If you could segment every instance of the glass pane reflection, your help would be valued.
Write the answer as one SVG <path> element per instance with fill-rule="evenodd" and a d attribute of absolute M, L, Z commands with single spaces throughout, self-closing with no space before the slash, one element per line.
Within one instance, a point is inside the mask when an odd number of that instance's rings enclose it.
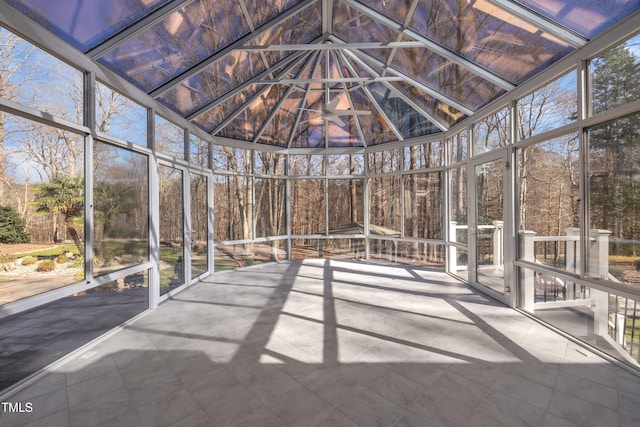
<path fill-rule="evenodd" d="M 148 227 L 148 161 L 147 156 L 99 142 L 94 142 L 94 181 L 93 185 L 94 195 L 94 275 L 104 274 L 149 260 Z"/>
<path fill-rule="evenodd" d="M 146 91 L 150 91 L 158 85 L 165 82 L 214 53 L 248 32 L 249 28 L 236 0 L 218 0 L 214 2 L 207 0 L 201 0 L 190 3 L 183 8 L 169 15 L 161 21 L 122 44 L 104 56 L 99 61 L 120 73 Z"/>
<path fill-rule="evenodd" d="M 159 165 L 158 172 L 159 177 L 160 229 L 160 296 L 165 294 L 185 283 L 184 246 L 183 206 L 183 171 L 168 166 Z"/>
<path fill-rule="evenodd" d="M 550 2 L 546 0 L 515 0 L 543 15 L 589 38 L 593 37 L 640 8 L 640 0 L 567 0 Z"/>
<path fill-rule="evenodd" d="M 412 29 L 470 60 L 474 61 L 513 83 L 520 83 L 573 50 L 569 45 L 504 11 L 486 0 L 479 0 L 471 2 L 455 0 L 445 0 L 438 2 L 422 0 L 417 7 L 409 25 Z"/>
<path fill-rule="evenodd" d="M 381 83 L 373 83 L 368 86 L 376 100 L 396 127 L 403 137 L 408 138 L 440 132 L 440 129 L 435 126 L 411 107 L 401 98 Z"/>
<path fill-rule="evenodd" d="M 8 3 L 43 26 L 79 49 L 85 51 L 97 45 L 160 6 L 170 1 L 168 0 L 144 0 L 87 1 L 67 0 L 52 1 L 48 0 L 7 0 Z"/>

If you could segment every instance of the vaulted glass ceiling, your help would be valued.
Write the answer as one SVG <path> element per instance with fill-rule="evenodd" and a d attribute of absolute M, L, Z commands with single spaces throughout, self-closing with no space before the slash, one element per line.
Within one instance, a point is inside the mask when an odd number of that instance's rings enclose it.
<path fill-rule="evenodd" d="M 442 132 L 576 49 L 640 7 L 640 0 L 300 0 L 58 0 L 5 0 L 10 4 L 101 64 L 123 77 L 186 119 L 215 136 L 287 148 L 364 147 Z"/>

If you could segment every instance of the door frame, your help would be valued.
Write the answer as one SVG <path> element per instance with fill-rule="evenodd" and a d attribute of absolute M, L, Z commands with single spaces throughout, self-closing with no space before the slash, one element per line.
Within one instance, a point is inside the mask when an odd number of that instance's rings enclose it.
<path fill-rule="evenodd" d="M 469 268 L 468 283 L 475 289 L 513 307 L 515 303 L 516 278 L 514 274 L 515 249 L 514 226 L 514 188 L 513 163 L 511 147 L 503 147 L 469 159 L 468 166 L 468 176 L 469 216 L 468 239 L 469 258 L 468 263 Z M 503 233 L 502 238 L 503 250 L 504 292 L 502 293 L 478 282 L 477 275 L 477 257 L 478 253 L 477 236 L 478 225 L 477 212 L 477 187 L 476 166 L 497 160 L 503 161 Z"/>
<path fill-rule="evenodd" d="M 162 302 L 185 289 L 191 282 L 191 272 L 189 267 L 191 262 L 190 251 L 190 234 L 187 230 L 191 230 L 190 225 L 190 195 L 187 193 L 190 191 L 189 172 L 187 167 L 171 162 L 160 159 L 157 159 L 157 165 L 158 169 L 157 173 L 158 177 L 158 184 L 157 188 L 158 194 L 158 205 L 161 210 L 159 193 L 160 189 L 160 175 L 159 170 L 161 166 L 168 167 L 181 171 L 182 175 L 182 209 L 183 213 L 182 222 L 182 236 L 183 282 L 173 289 L 164 294 L 160 294 L 160 285 L 157 289 L 157 294 L 158 302 Z M 158 236 L 158 261 L 160 261 L 160 236 Z M 158 233 L 160 226 L 160 211 L 158 214 Z"/>

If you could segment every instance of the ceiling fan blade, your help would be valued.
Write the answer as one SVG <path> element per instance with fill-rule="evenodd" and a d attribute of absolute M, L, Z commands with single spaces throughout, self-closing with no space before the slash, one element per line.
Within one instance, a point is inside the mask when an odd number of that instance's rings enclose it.
<path fill-rule="evenodd" d="M 346 124 L 339 116 L 335 115 L 326 115 L 325 118 L 327 121 L 331 121 L 333 122 L 337 125 L 341 127 L 345 127 L 347 125 Z"/>
<path fill-rule="evenodd" d="M 338 97 L 334 97 L 331 101 L 331 102 L 325 105 L 325 111 L 331 114 L 334 114 L 340 100 Z"/>
<path fill-rule="evenodd" d="M 334 110 L 333 114 L 342 115 L 370 115 L 372 111 L 362 110 Z"/>

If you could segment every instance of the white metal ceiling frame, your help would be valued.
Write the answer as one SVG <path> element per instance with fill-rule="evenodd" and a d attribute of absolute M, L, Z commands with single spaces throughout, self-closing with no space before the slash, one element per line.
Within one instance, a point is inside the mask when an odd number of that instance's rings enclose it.
<path fill-rule="evenodd" d="M 157 101 L 117 74 L 100 64 L 93 61 L 59 37 L 43 27 L 35 24 L 32 20 L 5 3 L 0 1 L 0 21 L 2 25 L 44 50 L 87 72 L 95 73 L 96 77 L 121 92 L 188 129 L 193 133 L 216 144 L 223 144 L 238 148 L 255 148 L 255 145 L 248 142 L 221 137 L 213 137 Z M 493 101 L 478 111 L 478 113 L 487 114 L 510 100 L 523 96 L 528 92 L 544 84 L 575 65 L 577 59 L 591 57 L 599 53 L 604 49 L 633 35 L 638 33 L 637 21 L 640 17 L 640 12 L 635 12 L 623 19 L 612 28 L 592 39 L 584 49 L 578 49 L 521 85 Z M 261 146 L 260 150 L 270 152 L 311 153 L 336 153 L 371 152 L 401 147 L 406 145 L 400 141 L 396 141 L 369 147 L 366 151 L 361 147 L 333 147 L 325 150 L 309 148 L 294 148 L 288 149 L 267 145 Z M 471 118 L 467 118 L 449 129 L 447 135 L 439 134 L 410 139 L 406 143 L 435 141 L 456 133 L 469 126 Z"/>
<path fill-rule="evenodd" d="M 424 47 L 461 66 L 488 81 L 506 90 L 512 90 L 516 85 L 479 65 L 452 51 L 446 48 L 413 30 L 407 28 L 381 13 L 354 0 L 339 0 L 347 5 L 366 16 L 383 25 L 404 35 L 412 40 L 422 42 Z"/>
<path fill-rule="evenodd" d="M 203 71 L 208 67 L 220 59 L 238 48 L 243 46 L 250 42 L 262 34 L 278 25 L 312 5 L 316 4 L 317 0 L 303 0 L 302 2 L 288 9 L 283 13 L 276 16 L 257 28 L 255 32 L 251 32 L 241 37 L 235 41 L 177 75 L 149 92 L 150 96 L 157 98 L 182 82 Z"/>
<path fill-rule="evenodd" d="M 412 17 L 418 4 L 422 0 L 413 0 L 411 4 L 404 20 L 402 24 L 403 28 L 407 28 L 408 27 Z M 394 47 L 391 51 L 388 57 L 386 62 L 386 66 L 390 66 L 397 52 L 397 48 Z M 405 37 L 402 33 L 398 33 L 396 38 L 396 42 L 401 42 L 404 37 Z M 384 76 L 387 68 L 383 68 L 383 74 Z"/>
<path fill-rule="evenodd" d="M 230 114 L 209 133 L 214 136 L 231 122 L 265 92 L 272 86 L 266 85 L 245 101 L 234 111 Z M 266 74 L 273 72 L 273 68 L 260 73 L 253 78 L 225 94 L 221 97 L 203 107 L 204 112 L 209 111 L 221 104 L 228 99 L 244 91 L 247 87 L 256 84 L 251 80 L 260 81 Z M 285 62 L 288 64 L 285 68 L 278 72 L 277 77 L 288 74 L 287 73 L 310 55 L 304 52 L 300 52 L 293 55 L 293 58 L 287 57 L 278 63 Z M 198 115 L 203 113 L 201 111 Z"/>
<path fill-rule="evenodd" d="M 532 10 L 512 0 L 485 0 L 488 2 L 543 31 L 544 31 L 576 48 L 580 47 L 587 43 L 588 39 L 552 20 L 535 12 Z"/>
<path fill-rule="evenodd" d="M 275 69 L 285 67 L 283 71 L 277 74 L 280 75 L 285 75 L 292 68 L 305 56 L 305 52 L 298 52 L 296 53 L 284 58 L 270 68 L 264 70 L 222 95 L 203 105 L 184 117 L 188 120 L 192 120 L 198 116 L 207 112 L 244 90 L 248 87 L 255 84 L 263 79 L 264 77 L 273 73 Z"/>
<path fill-rule="evenodd" d="M 357 131 L 360 138 L 365 148 L 367 147 L 367 142 L 365 138 L 360 119 L 356 114 L 353 118 L 356 125 Z M 354 104 L 349 90 L 347 86 L 348 81 L 343 81 L 340 83 L 343 87 L 344 93 L 349 105 L 350 109 L 356 110 L 355 104 Z M 341 61 L 339 60 L 338 53 L 334 51 L 329 51 L 330 55 L 332 55 L 335 64 L 340 64 Z M 337 70 L 341 78 L 345 79 L 343 66 L 336 65 Z M 357 75 L 353 73 L 350 69 L 350 73 L 353 75 Z"/>
<path fill-rule="evenodd" d="M 359 84 L 358 86 L 363 92 L 369 101 L 384 120 L 398 139 L 398 141 L 403 141 L 405 137 L 403 137 L 395 125 L 388 116 L 382 107 L 377 101 L 367 86 L 363 84 Z M 352 74 L 357 75 L 358 74 L 354 67 L 350 64 L 345 55 L 343 51 L 338 52 L 341 56 L 345 65 L 349 70 Z M 371 75 L 379 75 L 373 69 Z M 370 67 L 364 69 L 368 72 L 370 71 Z"/>
<path fill-rule="evenodd" d="M 440 101 L 455 108 L 455 109 L 468 115 L 472 115 L 475 111 L 470 108 L 432 88 L 414 78 L 409 76 L 393 67 L 387 66 L 382 62 L 366 53 L 361 51 L 344 51 L 345 54 L 348 55 L 360 64 L 366 64 L 370 69 L 370 66 L 365 62 L 368 61 L 383 70 L 385 70 L 394 75 L 402 78 L 406 83 L 411 85 Z M 336 37 L 334 40 L 338 40 Z"/>
<path fill-rule="evenodd" d="M 268 126 L 274 118 L 277 113 L 284 103 L 295 89 L 296 85 L 291 85 L 286 91 L 284 95 L 281 98 L 276 104 L 265 121 L 261 126 L 258 131 L 254 137 L 252 142 L 257 143 L 264 133 Z M 300 73 L 302 73 L 306 71 L 314 61 L 315 57 L 313 54 L 309 54 L 305 63 L 301 68 Z M 292 134 L 295 129 L 292 128 Z"/>
<path fill-rule="evenodd" d="M 293 129 L 286 146 L 288 149 L 291 148 L 291 145 L 296 136 L 296 130 L 299 128 L 304 110 L 303 107 L 306 106 L 311 90 L 311 85 L 309 84 L 306 89 L 302 101 L 301 101 L 299 110 L 297 113 L 295 123 Z M 316 57 L 311 74 L 312 78 L 316 73 L 316 71 L 320 65 L 320 60 L 321 58 L 319 53 L 316 53 L 315 56 Z M 298 137 L 300 134 L 298 132 Z"/>
<path fill-rule="evenodd" d="M 449 127 L 434 117 L 398 88 L 388 82 L 394 81 L 390 79 L 385 80 L 381 77 L 379 81 L 388 89 L 408 104 L 422 116 L 429 121 L 438 127 L 441 131 L 446 132 Z M 363 61 L 357 57 L 353 58 L 362 67 L 368 72 L 374 75 L 379 75 L 379 73 Z M 340 52 L 343 58 L 344 63 L 350 68 L 353 73 L 355 72 L 344 55 L 344 52 Z M 367 96 L 371 98 L 371 92 L 366 91 Z M 403 77 L 401 80 L 404 81 Z"/>

